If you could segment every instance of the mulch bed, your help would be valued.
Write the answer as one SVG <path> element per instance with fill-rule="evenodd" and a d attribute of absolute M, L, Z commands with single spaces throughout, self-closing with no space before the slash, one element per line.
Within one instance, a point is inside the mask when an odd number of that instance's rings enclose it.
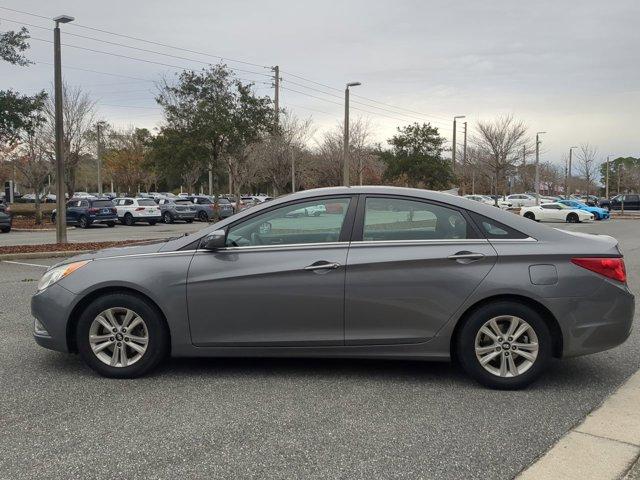
<path fill-rule="evenodd" d="M 0 246 L 0 254 L 30 253 L 49 252 L 71 251 L 88 250 L 97 250 L 105 248 L 123 246 L 142 243 L 146 243 L 145 241 L 135 240 L 128 241 L 95 242 L 83 243 L 50 244 L 32 245 Z"/>
<path fill-rule="evenodd" d="M 35 220 L 32 218 L 17 218 L 14 216 L 12 223 L 12 227 L 15 229 L 45 230 L 55 230 L 55 225 L 48 218 L 44 218 L 40 225 L 35 224 Z"/>

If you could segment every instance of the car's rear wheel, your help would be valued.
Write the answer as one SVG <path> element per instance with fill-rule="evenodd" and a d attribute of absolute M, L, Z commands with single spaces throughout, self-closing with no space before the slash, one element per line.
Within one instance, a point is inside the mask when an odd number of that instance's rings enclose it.
<path fill-rule="evenodd" d="M 198 214 L 198 219 L 203 222 L 208 222 L 209 220 L 209 215 L 204 211 L 200 211 Z"/>
<path fill-rule="evenodd" d="M 51 222 L 55 224 L 56 222 L 56 215 L 54 212 L 51 216 Z"/>
<path fill-rule="evenodd" d="M 524 217 L 528 219 L 536 221 L 535 220 L 535 214 L 532 212 L 525 212 Z"/>
<path fill-rule="evenodd" d="M 163 219 L 164 223 L 168 224 L 172 224 L 174 221 L 172 216 L 169 212 L 165 212 L 163 215 Z"/>
<path fill-rule="evenodd" d="M 143 375 L 158 365 L 169 353 L 169 335 L 161 315 L 150 302 L 138 296 L 127 293 L 113 293 L 97 298 L 81 314 L 76 331 L 76 340 L 79 353 L 88 366 L 102 375 L 117 378 L 131 378 Z"/>
<path fill-rule="evenodd" d="M 130 213 L 126 213 L 124 216 L 124 221 L 125 225 L 130 226 L 132 226 L 135 222 L 135 221 L 132 214 Z"/>
<path fill-rule="evenodd" d="M 90 224 L 90 222 L 88 218 L 84 215 L 81 215 L 78 221 L 78 226 L 81 228 L 85 229 L 89 228 Z"/>
<path fill-rule="evenodd" d="M 534 309 L 519 303 L 508 301 L 500 301 L 487 304 L 474 311 L 466 320 L 459 333 L 456 344 L 456 354 L 462 366 L 467 373 L 481 384 L 496 389 L 517 389 L 526 387 L 539 377 L 547 365 L 552 355 L 552 339 L 550 331 L 544 319 Z"/>
<path fill-rule="evenodd" d="M 569 223 L 579 223 L 579 218 L 577 214 L 572 212 L 567 215 L 566 221 Z"/>

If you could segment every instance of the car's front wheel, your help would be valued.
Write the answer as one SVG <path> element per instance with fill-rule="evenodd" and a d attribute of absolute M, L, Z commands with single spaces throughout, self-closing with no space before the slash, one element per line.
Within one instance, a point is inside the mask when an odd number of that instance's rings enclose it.
<path fill-rule="evenodd" d="M 132 226 L 135 222 L 133 215 L 129 213 L 126 213 L 124 216 L 124 224 L 128 226 Z"/>
<path fill-rule="evenodd" d="M 544 319 L 534 309 L 519 303 L 508 301 L 500 301 L 487 304 L 477 309 L 467 318 L 458 335 L 456 345 L 456 354 L 462 366 L 467 373 L 481 384 L 496 389 L 518 389 L 526 387 L 539 377 L 544 370 L 552 356 L 552 339 L 550 331 Z"/>
<path fill-rule="evenodd" d="M 168 224 L 172 224 L 174 221 L 172 216 L 169 212 L 165 212 L 163 215 L 163 219 L 164 223 Z"/>
<path fill-rule="evenodd" d="M 566 221 L 569 223 L 579 223 L 580 220 L 579 219 L 578 215 L 575 213 L 569 213 L 567 216 Z"/>
<path fill-rule="evenodd" d="M 125 292 L 108 294 L 94 300 L 81 314 L 76 331 L 77 348 L 84 361 L 93 369 L 102 375 L 115 378 L 131 378 L 141 376 L 156 367 L 169 353 L 169 335 L 164 322 L 156 307 L 146 299 Z"/>
<path fill-rule="evenodd" d="M 200 211 L 198 214 L 198 216 L 199 220 L 203 222 L 207 222 L 209 221 L 209 217 L 207 213 L 204 211 Z"/>

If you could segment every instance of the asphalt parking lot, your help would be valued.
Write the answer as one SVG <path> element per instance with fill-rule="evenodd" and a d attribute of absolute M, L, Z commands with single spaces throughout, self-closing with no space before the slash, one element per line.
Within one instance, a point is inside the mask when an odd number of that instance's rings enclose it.
<path fill-rule="evenodd" d="M 58 260 L 24 260 L 32 265 L 0 262 L 0 452 L 0 478 L 345 478 L 380 479 L 385 478 L 508 479 L 530 464 L 640 367 L 640 335 L 637 328 L 623 346 L 592 356 L 555 362 L 545 377 L 526 391 L 515 392 L 490 391 L 475 384 L 453 365 L 413 362 L 281 359 L 173 359 L 152 376 L 135 380 L 110 380 L 99 377 L 83 366 L 78 357 L 43 350 L 33 342 L 29 300 L 43 267 Z M 616 236 L 623 246 L 632 291 L 640 294 L 640 221 L 617 220 L 561 227 Z M 190 225 L 196 231 L 202 224 Z"/>

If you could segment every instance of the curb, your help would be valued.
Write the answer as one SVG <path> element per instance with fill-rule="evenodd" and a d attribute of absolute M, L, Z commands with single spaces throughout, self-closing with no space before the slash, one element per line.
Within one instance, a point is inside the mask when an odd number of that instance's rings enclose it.
<path fill-rule="evenodd" d="M 46 251 L 36 252 L 20 253 L 0 254 L 0 260 L 13 260 L 26 259 L 49 258 L 60 257 L 60 258 L 73 256 L 94 251 L 95 250 L 76 250 L 72 251 Z"/>
<path fill-rule="evenodd" d="M 594 479 L 609 480 L 620 479 L 630 472 L 640 457 L 640 391 L 640 370 L 632 376 L 598 408 L 589 414 L 584 420 L 565 435 L 540 458 L 517 476 L 517 480 L 541 480 L 554 479 L 573 480 Z"/>

